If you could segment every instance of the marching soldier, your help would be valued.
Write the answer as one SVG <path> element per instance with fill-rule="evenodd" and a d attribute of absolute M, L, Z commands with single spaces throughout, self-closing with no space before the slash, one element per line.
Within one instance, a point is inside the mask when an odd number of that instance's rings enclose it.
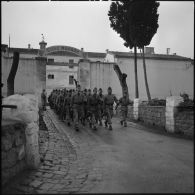
<path fill-rule="evenodd" d="M 97 94 L 97 90 L 96 86 L 93 90 L 93 95 L 91 96 L 90 97 L 88 102 L 92 116 L 91 119 L 92 128 L 95 130 L 97 129 L 96 124 L 96 122 L 98 118 L 98 107 L 99 99 Z"/>
<path fill-rule="evenodd" d="M 83 94 L 84 96 L 83 110 L 84 115 L 83 120 L 83 125 L 85 125 L 85 122 L 87 118 L 87 89 L 85 89 Z"/>
<path fill-rule="evenodd" d="M 90 129 L 92 125 L 91 121 L 92 117 L 92 113 L 91 113 L 89 104 L 89 100 L 91 96 L 91 89 L 88 89 L 87 100 L 87 117 L 89 124 Z"/>
<path fill-rule="evenodd" d="M 108 123 L 109 125 L 109 130 L 112 130 L 112 124 L 111 120 L 113 116 L 113 105 L 115 101 L 116 105 L 118 101 L 115 95 L 112 94 L 112 88 L 110 87 L 108 87 L 108 93 L 109 94 L 105 95 L 104 102 L 104 107 L 106 118 L 105 122 L 105 126 L 106 128 Z"/>
<path fill-rule="evenodd" d="M 126 122 L 128 111 L 128 105 L 132 103 L 131 102 L 128 96 L 128 94 L 126 90 L 123 95 L 124 96 L 120 98 L 115 108 L 115 110 L 117 109 L 118 105 L 121 105 L 121 120 L 120 122 L 122 126 L 124 123 L 124 127 L 127 127 L 127 122 Z"/>
<path fill-rule="evenodd" d="M 77 91 L 72 95 L 71 104 L 73 109 L 74 123 L 75 130 L 78 131 L 79 129 L 78 124 L 79 126 L 79 119 L 83 117 L 83 104 L 84 98 L 82 94 L 80 89 L 80 85 L 77 86 Z"/>
<path fill-rule="evenodd" d="M 98 97 L 99 101 L 98 106 L 98 115 L 99 125 L 102 126 L 103 111 L 103 107 L 104 97 L 102 93 L 102 89 L 100 88 L 99 87 L 99 92 Z"/>

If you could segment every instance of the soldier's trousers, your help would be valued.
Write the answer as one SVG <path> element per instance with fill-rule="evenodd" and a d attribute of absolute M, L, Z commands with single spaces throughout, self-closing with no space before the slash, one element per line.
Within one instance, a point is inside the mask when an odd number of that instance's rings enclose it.
<path fill-rule="evenodd" d="M 99 107 L 98 110 L 98 118 L 99 122 L 101 122 L 103 117 L 103 107 Z"/>
<path fill-rule="evenodd" d="M 111 107 L 106 107 L 105 111 L 106 115 L 106 121 L 110 126 L 112 123 L 112 121 L 111 120 L 113 116 L 113 105 L 112 107 L 110 106 Z"/>
<path fill-rule="evenodd" d="M 97 107 L 92 107 L 91 110 L 92 115 L 91 122 L 93 126 L 95 125 L 98 118 L 98 111 Z"/>
<path fill-rule="evenodd" d="M 121 106 L 121 121 L 126 122 L 128 111 L 128 107 L 125 107 Z"/>
<path fill-rule="evenodd" d="M 71 119 L 70 114 L 70 107 L 66 107 L 66 111 L 65 109 L 66 114 L 66 118 L 65 119 L 67 123 L 70 122 L 70 117 Z"/>
<path fill-rule="evenodd" d="M 77 106 L 73 106 L 73 110 L 74 124 L 75 127 L 78 127 L 79 123 L 79 119 L 83 117 L 83 107 L 79 105 Z"/>

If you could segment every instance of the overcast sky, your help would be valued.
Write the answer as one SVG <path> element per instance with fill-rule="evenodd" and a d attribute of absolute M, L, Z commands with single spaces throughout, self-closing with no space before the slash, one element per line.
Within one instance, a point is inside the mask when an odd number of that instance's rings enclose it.
<path fill-rule="evenodd" d="M 41 40 L 41 35 L 43 32 L 47 46 L 60 45 L 65 45 L 75 47 L 79 49 L 83 47 L 85 51 L 98 52 L 105 52 L 106 49 L 117 51 L 128 51 L 130 50 L 123 45 L 124 42 L 114 30 L 110 28 L 110 22 L 107 14 L 110 7 L 111 2 L 106 2 L 102 1 L 96 2 L 89 1 L 81 2 L 77 1 L 51 2 L 23 2 L 2 2 L 1 7 L 2 21 L 1 25 L 2 43 L 8 45 L 9 33 L 11 38 L 11 47 L 18 47 L 27 48 L 29 42 L 33 48 L 39 48 L 39 43 Z M 149 46 L 155 47 L 155 53 L 166 54 L 166 48 L 170 48 L 170 52 L 179 55 L 187 57 L 194 58 L 194 1 L 171 1 L 169 2 L 160 2 L 160 5 L 158 9 L 159 17 L 159 27 Z"/>

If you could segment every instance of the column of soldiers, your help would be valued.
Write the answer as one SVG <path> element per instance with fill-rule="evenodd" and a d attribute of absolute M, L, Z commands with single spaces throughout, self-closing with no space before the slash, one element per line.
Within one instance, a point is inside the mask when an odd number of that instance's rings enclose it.
<path fill-rule="evenodd" d="M 111 120 L 113 116 L 113 108 L 114 102 L 117 104 L 116 109 L 119 104 L 121 104 L 121 108 L 124 107 L 121 111 L 125 110 L 125 113 L 122 114 L 121 125 L 122 125 L 124 121 L 124 126 L 126 126 L 127 109 L 125 109 L 129 103 L 129 99 L 127 100 L 123 98 L 119 102 L 113 93 L 112 95 L 112 91 L 111 87 L 108 87 L 108 94 L 104 95 L 102 93 L 102 89 L 97 90 L 96 86 L 91 93 L 90 89 L 86 89 L 82 91 L 79 84 L 75 90 L 67 90 L 65 89 L 61 90 L 57 89 L 53 90 L 48 98 L 49 104 L 52 110 L 53 108 L 61 121 L 62 120 L 69 126 L 73 124 L 76 131 L 79 131 L 79 126 L 81 123 L 84 127 L 88 123 L 90 128 L 97 130 L 97 125 L 102 126 L 102 120 L 105 120 L 104 124 L 107 129 L 112 130 L 112 122 Z"/>

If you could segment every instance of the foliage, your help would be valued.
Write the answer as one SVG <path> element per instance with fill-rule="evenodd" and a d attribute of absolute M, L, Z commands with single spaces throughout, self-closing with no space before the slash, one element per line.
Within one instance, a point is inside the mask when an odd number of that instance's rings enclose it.
<path fill-rule="evenodd" d="M 112 3 L 108 14 L 110 22 L 111 22 L 110 26 L 116 31 L 125 42 L 124 45 L 127 47 L 133 48 L 135 46 L 139 46 L 137 47 L 142 48 L 144 46 L 149 45 L 152 38 L 157 31 L 158 27 L 158 16 L 157 11 L 159 4 L 159 3 L 154 1 L 154 0 L 147 1 L 143 0 L 136 1 L 136 0 L 127 1 L 121 0 L 122 1 L 117 1 Z"/>

